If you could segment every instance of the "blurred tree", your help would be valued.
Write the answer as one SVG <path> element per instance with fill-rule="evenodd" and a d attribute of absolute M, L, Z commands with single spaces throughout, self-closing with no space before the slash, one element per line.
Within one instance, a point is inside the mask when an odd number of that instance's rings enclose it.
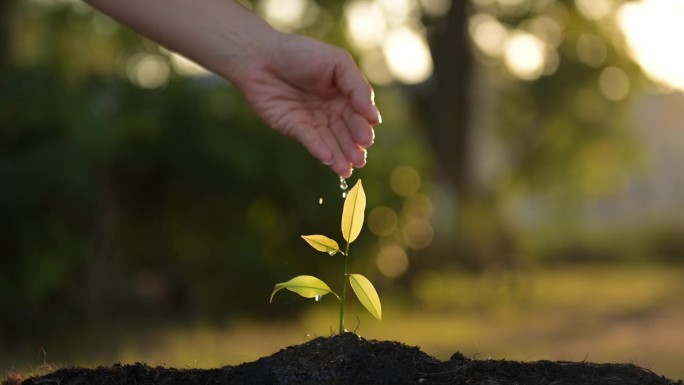
<path fill-rule="evenodd" d="M 3 264 L 0 274 L 0 338 L 22 328 L 38 331 L 47 313 L 53 321 L 78 321 L 136 312 L 196 316 L 265 311 L 272 283 L 307 270 L 326 280 L 332 265 L 314 257 L 299 235 L 314 232 L 335 235 L 342 201 L 335 177 L 311 159 L 304 149 L 265 128 L 248 110 L 236 89 L 122 27 L 78 1 L 33 1 L 4 1 L 0 6 L 0 201 L 0 242 Z M 620 36 L 612 19 L 617 3 L 598 19 L 589 17 L 592 1 L 407 0 L 403 1 L 265 0 L 246 2 L 281 30 L 299 31 L 350 49 L 375 86 L 384 121 L 361 175 L 368 189 L 369 217 L 375 218 L 373 235 L 362 233 L 353 255 L 378 257 L 354 260 L 355 269 L 384 273 L 388 285 L 403 274 L 445 263 L 459 263 L 482 269 L 492 263 L 518 263 L 517 240 L 503 215 L 514 200 L 552 191 L 555 205 L 571 218 L 581 196 L 602 193 L 622 183 L 622 171 L 638 158 L 628 116 L 636 68 L 625 56 Z M 268 309 L 269 314 L 292 314 L 300 301 L 282 302 Z M 480 165 L 494 162 L 493 171 L 479 172 Z"/>

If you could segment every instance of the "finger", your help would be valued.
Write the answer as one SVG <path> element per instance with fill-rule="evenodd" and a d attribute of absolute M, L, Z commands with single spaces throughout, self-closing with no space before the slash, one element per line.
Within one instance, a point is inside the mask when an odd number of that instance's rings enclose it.
<path fill-rule="evenodd" d="M 372 88 L 362 74 L 349 54 L 347 52 L 339 61 L 339 68 L 336 72 L 336 81 L 341 90 L 348 98 L 353 109 L 362 116 L 372 125 L 381 123 L 382 119 L 380 114 L 374 102 L 374 93 Z"/>
<path fill-rule="evenodd" d="M 291 131 L 293 136 L 301 143 L 305 146 L 312 156 L 316 158 L 324 164 L 331 166 L 334 162 L 334 155 L 327 143 L 322 137 L 320 131 L 311 126 L 304 126 Z"/>
<path fill-rule="evenodd" d="M 336 119 L 331 124 L 331 129 L 347 161 L 355 167 L 363 167 L 366 162 L 366 152 L 364 148 L 355 143 L 352 139 L 350 131 L 343 119 Z"/>
<path fill-rule="evenodd" d="M 338 139 L 335 134 L 329 127 L 322 126 L 317 129 L 322 140 L 330 151 L 332 155 L 331 163 L 325 163 L 336 173 L 340 176 L 345 178 L 351 176 L 352 165 L 345 155 L 340 146 Z"/>
<path fill-rule="evenodd" d="M 374 132 L 372 127 L 367 120 L 347 106 L 343 111 L 343 118 L 348 128 L 355 143 L 365 148 L 371 146 L 374 140 Z"/>

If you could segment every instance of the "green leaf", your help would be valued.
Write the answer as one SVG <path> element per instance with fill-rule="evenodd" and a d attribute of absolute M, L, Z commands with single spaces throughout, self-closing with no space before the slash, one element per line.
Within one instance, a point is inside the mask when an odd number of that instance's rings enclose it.
<path fill-rule="evenodd" d="M 353 290 L 361 303 L 376 319 L 381 320 L 382 316 L 381 302 L 375 289 L 371 282 L 365 277 L 359 274 L 350 274 L 349 277 L 350 283 Z"/>
<path fill-rule="evenodd" d="M 282 289 L 286 289 L 296 293 L 305 298 L 316 298 L 330 293 L 334 295 L 339 299 L 339 296 L 332 291 L 326 283 L 316 277 L 305 275 L 300 275 L 286 282 L 276 284 L 272 293 L 270 300 L 271 303 L 275 294 Z"/>
<path fill-rule="evenodd" d="M 321 235 L 302 235 L 301 237 L 316 250 L 327 253 L 332 256 L 338 252 L 340 252 L 339 246 L 336 241 L 325 236 Z"/>
<path fill-rule="evenodd" d="M 344 239 L 349 243 L 353 242 L 358 236 L 362 228 L 364 217 L 364 212 L 366 204 L 366 198 L 360 178 L 353 188 L 349 192 L 344 203 L 341 226 Z"/>

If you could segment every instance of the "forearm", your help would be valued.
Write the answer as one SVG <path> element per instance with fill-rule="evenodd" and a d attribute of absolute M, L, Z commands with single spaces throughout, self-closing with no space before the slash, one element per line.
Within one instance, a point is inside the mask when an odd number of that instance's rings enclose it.
<path fill-rule="evenodd" d="M 86 0 L 89 4 L 122 23 L 130 27 L 162 45 L 195 61 L 209 70 L 232 81 L 241 70 L 260 55 L 270 51 L 271 47 L 275 46 L 279 34 L 260 18 L 233 0 Z"/>

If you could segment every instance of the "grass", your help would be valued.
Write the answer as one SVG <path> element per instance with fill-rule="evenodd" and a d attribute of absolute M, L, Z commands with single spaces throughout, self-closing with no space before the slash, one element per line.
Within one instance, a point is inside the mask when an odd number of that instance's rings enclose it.
<path fill-rule="evenodd" d="M 604 362 L 632 362 L 673 379 L 684 379 L 684 271 L 684 267 L 630 266 L 578 266 L 518 272 L 492 270 L 480 275 L 468 275 L 451 272 L 426 274 L 415 278 L 413 286 L 413 299 L 408 300 L 389 290 L 383 292 L 383 322 L 376 321 L 357 304 L 349 303 L 347 328 L 353 329 L 360 322 L 357 332 L 366 338 L 396 340 L 419 346 L 426 352 L 440 359 L 446 359 L 457 350 L 470 357 L 523 360 L 560 360 Z M 151 330 L 130 331 L 114 344 L 98 344 L 97 340 L 92 341 L 88 352 L 74 352 L 59 346 L 46 346 L 48 363 L 91 366 L 121 362 L 141 362 L 177 367 L 207 368 L 250 361 L 268 355 L 288 345 L 302 343 L 314 337 L 330 335 L 336 327 L 336 302 L 323 300 L 311 312 L 289 323 L 245 320 L 218 325 L 201 324 L 168 326 Z M 30 372 L 30 361 L 37 367 L 46 363 L 43 358 L 4 355 L 0 360 L 0 368 Z"/>

